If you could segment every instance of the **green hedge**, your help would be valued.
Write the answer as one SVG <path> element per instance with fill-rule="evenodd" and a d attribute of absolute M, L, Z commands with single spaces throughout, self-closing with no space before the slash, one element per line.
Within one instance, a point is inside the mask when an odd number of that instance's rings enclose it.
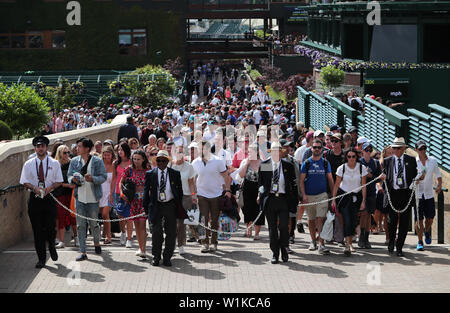
<path fill-rule="evenodd" d="M 4 122 L 0 120 L 0 141 L 5 140 L 10 140 L 13 138 L 13 134 L 11 128 Z"/>

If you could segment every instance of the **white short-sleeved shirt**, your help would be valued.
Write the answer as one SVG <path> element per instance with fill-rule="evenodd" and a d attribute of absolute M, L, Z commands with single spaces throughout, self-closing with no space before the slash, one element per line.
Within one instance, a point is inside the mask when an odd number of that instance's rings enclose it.
<path fill-rule="evenodd" d="M 442 177 L 438 165 L 437 161 L 433 156 L 429 156 L 424 166 L 418 157 L 416 157 L 418 176 L 420 177 L 424 171 L 426 172 L 424 180 L 419 183 L 417 187 L 418 187 L 417 191 L 421 199 L 424 194 L 425 199 L 429 199 L 434 198 L 433 185 L 434 185 L 433 178 L 434 175 L 436 179 Z"/>
<path fill-rule="evenodd" d="M 337 172 L 336 170 L 336 175 L 341 177 L 342 179 L 340 187 L 343 191 L 348 192 L 352 191 L 355 192 L 359 192 L 361 189 L 361 176 L 367 176 L 368 172 L 366 166 L 362 165 L 362 175 L 360 171 L 360 164 L 356 163 L 355 169 L 350 169 L 346 163 L 338 167 Z M 343 168 L 345 165 L 345 172 L 343 175 Z"/>
<path fill-rule="evenodd" d="M 45 182 L 45 187 L 49 187 L 56 183 L 61 183 L 64 181 L 62 175 L 61 166 L 59 162 L 48 156 L 43 160 L 42 159 Z M 22 169 L 20 180 L 20 184 L 28 183 L 36 187 L 39 185 L 38 172 L 41 160 L 35 157 L 26 161 Z"/>
<path fill-rule="evenodd" d="M 303 145 L 296 150 L 294 154 L 294 159 L 301 164 L 302 162 L 303 164 L 303 155 L 306 150 L 309 147 L 305 145 L 307 144 Z"/>
<path fill-rule="evenodd" d="M 214 154 L 218 159 L 223 160 L 224 160 L 227 166 L 232 166 L 232 163 L 233 155 L 230 154 L 227 150 L 223 149 L 220 150 L 220 151 L 215 154 Z"/>
<path fill-rule="evenodd" d="M 190 196 L 191 194 L 188 180 L 193 178 L 197 175 L 196 174 L 192 165 L 189 163 L 185 161 L 183 164 L 179 165 L 172 164 L 171 168 L 180 172 L 182 184 L 183 191 L 183 195 Z"/>
<path fill-rule="evenodd" d="M 210 159 L 205 165 L 201 157 L 195 159 L 192 163 L 192 165 L 197 175 L 198 175 L 196 184 L 197 186 L 197 194 L 204 197 L 209 198 L 214 198 L 218 197 L 222 195 L 223 189 L 224 180 L 221 174 L 227 170 L 226 164 L 224 160 L 220 160 L 211 154 Z"/>

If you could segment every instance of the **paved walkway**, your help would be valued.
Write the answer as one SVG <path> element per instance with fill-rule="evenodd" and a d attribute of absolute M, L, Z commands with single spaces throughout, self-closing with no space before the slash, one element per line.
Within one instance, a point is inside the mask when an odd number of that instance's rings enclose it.
<path fill-rule="evenodd" d="M 373 250 L 359 250 L 349 258 L 343 256 L 342 248 L 330 244 L 331 255 L 327 256 L 318 255 L 317 251 L 308 251 L 309 234 L 296 234 L 296 243 L 290 246 L 295 253 L 290 256 L 289 262 L 275 265 L 270 264 L 271 252 L 269 248 L 267 227 L 262 230 L 262 240 L 258 242 L 251 239 L 242 237 L 242 232 L 229 240 L 220 242 L 218 251 L 214 253 L 202 254 L 198 243 L 188 243 L 185 255 L 181 256 L 176 252 L 172 260 L 173 266 L 169 268 L 162 266 L 152 267 L 149 260 L 142 260 L 134 255 L 138 245 L 135 239 L 133 249 L 127 249 L 119 245 L 118 238 L 114 239 L 113 245 L 104 247 L 102 255 L 94 255 L 92 241 L 88 241 L 88 260 L 83 262 L 74 262 L 79 251 L 68 242 L 66 248 L 59 251 L 59 259 L 55 262 L 49 259 L 44 269 L 34 269 L 37 260 L 32 239 L 0 253 L 0 292 L 118 292 L 195 293 L 212 292 L 216 293 L 267 292 L 283 293 L 292 292 L 450 292 L 450 258 L 448 245 L 438 245 L 434 242 L 423 252 L 415 251 L 415 237 L 409 233 L 404 250 L 406 257 L 388 256 L 383 234 L 372 236 Z M 148 251 L 151 251 L 151 237 L 147 243 Z M 71 270 L 79 266 L 79 276 Z M 70 238 L 70 232 L 66 237 Z"/>

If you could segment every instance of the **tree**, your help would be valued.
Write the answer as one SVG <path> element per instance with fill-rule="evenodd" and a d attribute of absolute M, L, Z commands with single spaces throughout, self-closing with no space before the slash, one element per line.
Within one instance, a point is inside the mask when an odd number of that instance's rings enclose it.
<path fill-rule="evenodd" d="M 128 102 L 132 105 L 138 105 L 144 107 L 157 107 L 166 104 L 170 97 L 174 95 L 176 83 L 176 80 L 169 71 L 160 66 L 146 65 L 122 76 L 120 82 L 116 81 L 110 83 L 110 89 L 112 94 L 116 96 L 128 97 Z"/>
<path fill-rule="evenodd" d="M 345 76 L 345 72 L 342 70 L 332 65 L 328 65 L 328 66 L 322 68 L 321 71 L 320 76 L 321 84 L 326 87 L 331 91 L 335 88 L 339 87 L 344 81 Z"/>
<path fill-rule="evenodd" d="M 13 134 L 12 131 L 8 125 L 4 122 L 0 120 L 0 141 L 5 140 L 10 140 L 13 138 Z"/>
<path fill-rule="evenodd" d="M 181 57 L 177 57 L 176 59 L 171 59 L 167 60 L 163 67 L 168 71 L 170 72 L 172 76 L 176 78 L 178 80 L 182 79 L 183 67 L 182 61 Z"/>
<path fill-rule="evenodd" d="M 10 87 L 0 83 L 0 120 L 4 121 L 12 130 L 14 135 L 18 138 L 21 136 L 31 137 L 39 133 L 48 120 L 49 116 L 48 115 L 49 110 L 48 102 L 38 95 L 36 91 L 32 87 L 28 87 L 24 84 L 12 84 Z"/>
<path fill-rule="evenodd" d="M 260 83 L 266 85 L 271 85 L 281 80 L 283 76 L 281 68 L 274 66 L 273 67 L 267 59 L 263 59 L 262 61 L 261 59 L 261 77 L 257 78 L 257 83 Z"/>
<path fill-rule="evenodd" d="M 50 86 L 46 86 L 44 82 L 34 83 L 33 82 L 32 87 L 37 91 L 39 95 L 44 97 L 48 100 L 51 107 L 55 109 L 56 112 L 60 112 L 64 107 L 69 108 L 75 106 L 75 96 L 85 93 L 85 84 L 82 82 L 78 82 L 76 81 L 71 83 L 65 78 L 61 78 L 59 82 L 58 86 L 54 87 Z"/>

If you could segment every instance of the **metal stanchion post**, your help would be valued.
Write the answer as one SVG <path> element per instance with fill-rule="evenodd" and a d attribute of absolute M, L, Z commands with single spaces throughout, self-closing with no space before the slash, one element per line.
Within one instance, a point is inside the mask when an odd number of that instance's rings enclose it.
<path fill-rule="evenodd" d="M 444 192 L 448 192 L 448 189 L 442 189 L 440 193 L 438 195 L 438 207 L 437 222 L 438 240 L 438 244 L 444 244 L 444 225 L 445 221 L 444 212 Z"/>

